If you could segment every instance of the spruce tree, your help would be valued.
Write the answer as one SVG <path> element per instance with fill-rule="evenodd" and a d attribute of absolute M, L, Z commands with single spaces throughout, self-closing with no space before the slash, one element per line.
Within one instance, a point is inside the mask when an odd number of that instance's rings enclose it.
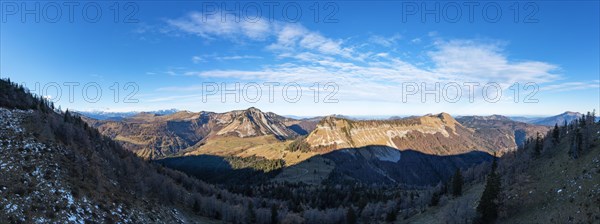
<path fill-rule="evenodd" d="M 583 136 L 582 132 L 579 127 L 576 131 L 576 149 L 578 153 L 582 151 L 583 149 Z"/>
<path fill-rule="evenodd" d="M 429 205 L 433 207 L 438 205 L 440 200 L 440 193 L 436 192 L 435 191 L 432 195 L 430 203 L 431 204 Z"/>
<path fill-rule="evenodd" d="M 538 131 L 535 141 L 534 150 L 534 154 L 535 156 L 539 156 L 543 147 L 543 140 Z"/>
<path fill-rule="evenodd" d="M 452 190 L 453 196 L 461 196 L 462 194 L 463 178 L 459 168 L 457 168 L 455 173 L 452 179 Z"/>
<path fill-rule="evenodd" d="M 487 178 L 485 188 L 478 205 L 477 210 L 480 216 L 478 221 L 481 223 L 493 223 L 498 216 L 499 199 L 501 188 L 501 181 L 500 176 L 496 172 L 497 163 L 496 165 L 496 159 L 494 158 L 491 171 Z"/>
<path fill-rule="evenodd" d="M 195 213 L 199 213 L 201 208 L 200 209 L 200 205 L 197 199 L 195 201 L 194 199 L 193 210 Z"/>
<path fill-rule="evenodd" d="M 575 134 L 571 134 L 570 141 L 569 155 L 573 158 L 577 159 L 579 156 L 579 146 L 580 146 L 579 142 L 579 137 L 581 134 L 579 130 L 579 128 L 575 129 Z"/>
<path fill-rule="evenodd" d="M 251 201 L 249 204 L 248 202 L 248 209 L 247 207 L 248 215 L 247 213 L 248 223 L 255 223 L 256 221 L 256 213 L 253 207 L 253 205 Z"/>
<path fill-rule="evenodd" d="M 389 212 L 386 215 L 386 222 L 391 223 L 395 221 L 396 221 L 397 217 L 397 211 L 393 210 Z"/>
<path fill-rule="evenodd" d="M 272 205 L 271 210 L 271 224 L 274 224 L 278 223 L 278 214 L 277 207 L 276 205 Z"/>
<path fill-rule="evenodd" d="M 65 113 L 64 114 L 64 122 L 69 122 L 70 118 L 70 113 L 68 109 L 67 109 Z"/>
<path fill-rule="evenodd" d="M 554 145 L 557 145 L 560 141 L 560 133 L 559 128 L 557 123 L 556 123 L 554 128 L 552 132 L 553 140 Z"/>
<path fill-rule="evenodd" d="M 349 224 L 353 224 L 357 223 L 357 218 L 356 213 L 352 206 L 351 205 L 348 209 L 346 216 L 346 222 Z"/>

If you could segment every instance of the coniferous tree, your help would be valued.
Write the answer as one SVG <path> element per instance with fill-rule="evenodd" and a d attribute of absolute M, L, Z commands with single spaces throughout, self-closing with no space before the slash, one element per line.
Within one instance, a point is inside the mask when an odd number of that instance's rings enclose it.
<path fill-rule="evenodd" d="M 256 213 L 253 207 L 253 205 L 250 201 L 250 203 L 248 203 L 248 207 L 247 209 L 248 213 L 247 217 L 248 219 L 248 223 L 256 223 Z"/>
<path fill-rule="evenodd" d="M 556 145 L 560 142 L 560 131 L 557 123 L 556 122 L 554 129 L 552 131 L 553 140 L 553 144 Z"/>
<path fill-rule="evenodd" d="M 199 213 L 200 211 L 200 205 L 197 199 L 195 201 L 194 199 L 193 210 L 195 213 Z"/>
<path fill-rule="evenodd" d="M 65 113 L 64 114 L 64 120 L 65 122 L 69 122 L 70 118 L 70 113 L 68 109 L 67 109 Z"/>
<path fill-rule="evenodd" d="M 583 136 L 582 132 L 580 128 L 579 127 L 576 131 L 575 137 L 576 141 L 576 148 L 578 152 L 580 152 L 582 151 L 583 143 Z"/>
<path fill-rule="evenodd" d="M 460 169 L 457 168 L 455 173 L 452 179 L 452 192 L 454 197 L 462 195 L 462 188 L 464 180 L 463 179 Z"/>
<path fill-rule="evenodd" d="M 278 223 L 278 214 L 277 207 L 276 205 L 272 205 L 271 208 L 271 224 L 275 224 Z"/>
<path fill-rule="evenodd" d="M 386 215 L 386 222 L 391 223 L 395 221 L 396 221 L 397 217 L 397 211 L 393 210 L 389 212 Z"/>
<path fill-rule="evenodd" d="M 539 131 L 536 136 L 534 148 L 534 154 L 535 156 L 539 156 L 540 155 L 543 148 L 543 140 L 539 133 Z"/>
<path fill-rule="evenodd" d="M 493 223 L 496 218 L 498 217 L 499 197 L 501 189 L 501 181 L 500 176 L 496 173 L 497 165 L 495 157 L 494 159 L 491 171 L 487 178 L 485 188 L 483 193 L 480 199 L 477 211 L 480 215 L 478 219 L 479 223 Z"/>
<path fill-rule="evenodd" d="M 595 110 L 592 112 L 587 112 L 584 123 L 586 124 L 585 127 L 582 132 L 582 146 L 584 150 L 592 147 L 594 142 L 593 137 L 594 139 L 594 133 L 597 131 L 594 131 L 595 125 L 594 127 L 595 119 Z"/>
<path fill-rule="evenodd" d="M 353 224 L 357 223 L 357 218 L 356 213 L 352 206 L 350 206 L 347 211 L 346 218 L 346 222 L 349 224 Z"/>
<path fill-rule="evenodd" d="M 432 195 L 430 203 L 430 206 L 437 206 L 439 204 L 440 198 L 440 193 L 436 192 L 435 191 Z"/>
<path fill-rule="evenodd" d="M 579 157 L 579 149 L 580 143 L 579 145 L 579 140 L 580 132 L 578 127 L 573 135 L 572 133 L 570 139 L 570 143 L 569 154 L 572 158 L 576 158 L 575 159 Z"/>

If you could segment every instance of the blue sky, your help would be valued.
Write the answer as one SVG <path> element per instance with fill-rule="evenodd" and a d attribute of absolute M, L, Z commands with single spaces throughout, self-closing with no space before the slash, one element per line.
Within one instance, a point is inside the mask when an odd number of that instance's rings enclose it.
<path fill-rule="evenodd" d="M 225 111 L 253 106 L 285 115 L 317 115 L 336 114 L 359 115 L 407 115 L 446 112 L 456 115 L 479 114 L 532 115 L 552 115 L 568 110 L 582 112 L 600 108 L 600 23 L 600 7 L 598 1 L 566 2 L 488 2 L 473 6 L 472 11 L 466 3 L 426 2 L 357 1 L 328 3 L 311 1 L 283 2 L 271 8 L 263 2 L 240 2 L 236 15 L 224 15 L 223 7 L 233 10 L 237 2 L 180 2 L 152 1 L 131 4 L 118 3 L 119 13 L 115 18 L 114 2 L 100 2 L 96 5 L 81 4 L 73 8 L 73 18 L 70 22 L 68 7 L 60 2 L 61 16 L 56 18 L 56 7 L 46 2 L 2 2 L 0 28 L 0 75 L 24 84 L 35 92 L 49 97 L 64 109 L 116 111 L 142 111 L 174 108 L 195 111 Z M 224 83 L 231 90 L 237 82 L 242 92 L 238 103 L 230 93 L 222 103 L 220 92 L 211 91 Z M 423 84 L 427 90 L 434 89 L 437 82 L 440 101 L 436 103 L 435 94 L 421 95 Z M 36 14 L 20 14 L 24 8 L 34 9 L 38 3 L 40 22 L 35 21 Z M 98 97 L 94 88 L 87 88 L 87 98 L 82 97 L 86 85 L 102 89 L 102 95 Z M 302 96 L 295 102 L 295 83 L 302 89 Z M 69 99 L 69 83 L 79 83 L 74 87 L 73 100 Z M 264 83 L 279 83 L 271 93 Z M 318 102 L 315 102 L 315 83 L 319 84 Z M 119 94 L 115 103 L 115 83 L 118 83 Z M 261 87 L 261 97 L 256 99 L 257 85 Z M 464 83 L 479 83 L 469 90 Z M 500 87 L 502 95 L 496 99 L 496 87 Z M 491 89 L 492 94 L 485 98 L 481 95 Z M 410 92 L 408 88 L 419 87 L 419 92 Z M 514 83 L 519 83 L 519 91 L 516 96 Z M 288 83 L 287 99 L 282 96 Z M 261 7 L 259 17 L 255 6 Z M 95 10 L 103 14 L 96 18 Z M 426 9 L 434 12 L 423 14 Z"/>

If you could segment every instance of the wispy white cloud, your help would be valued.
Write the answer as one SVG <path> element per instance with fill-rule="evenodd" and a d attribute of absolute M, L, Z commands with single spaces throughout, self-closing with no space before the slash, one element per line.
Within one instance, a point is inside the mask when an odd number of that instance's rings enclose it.
<path fill-rule="evenodd" d="M 590 82 L 568 82 L 559 84 L 549 85 L 542 87 L 541 90 L 544 91 L 560 92 L 565 91 L 581 90 L 588 89 L 600 89 L 600 80 L 594 80 Z"/>
<path fill-rule="evenodd" d="M 387 37 L 376 35 L 374 35 L 369 38 L 369 42 L 380 45 L 386 47 L 390 47 L 396 45 L 398 40 L 402 39 L 402 36 L 399 34 L 394 34 L 393 36 Z"/>
<path fill-rule="evenodd" d="M 408 58 L 406 53 L 385 50 L 372 52 L 361 48 L 366 45 L 373 44 L 387 48 L 397 45 L 402 36 L 398 35 L 388 37 L 373 35 L 366 38 L 364 42 L 353 44 L 341 39 L 330 38 L 319 32 L 313 31 L 301 25 L 279 22 L 247 22 L 223 21 L 209 18 L 204 20 L 201 13 L 191 13 L 181 18 L 167 21 L 170 25 L 183 32 L 208 39 L 226 38 L 237 42 L 240 38 L 259 42 L 277 58 L 296 59 L 291 62 L 272 62 L 260 65 L 253 69 L 226 69 L 188 70 L 179 73 L 188 76 L 258 82 L 297 82 L 308 85 L 315 82 L 322 83 L 334 82 L 340 85 L 340 96 L 347 100 L 384 101 L 398 101 L 401 97 L 401 85 L 407 82 L 426 83 L 432 87 L 434 82 L 449 83 L 478 82 L 482 84 L 495 82 L 505 89 L 516 82 L 525 83 L 533 82 L 542 86 L 542 90 L 566 91 L 598 87 L 598 80 L 590 84 L 580 82 L 552 84 L 562 79 L 561 68 L 557 65 L 547 62 L 532 60 L 511 60 L 505 50 L 506 44 L 500 41 L 464 40 L 445 40 L 436 32 L 429 32 L 426 39 L 417 38 L 411 39 L 411 43 L 420 43 L 430 38 L 434 40 L 423 52 L 413 52 L 407 55 L 419 55 L 419 57 Z M 191 61 L 259 59 L 261 56 L 243 55 L 220 56 L 214 54 L 193 57 Z M 199 86 L 183 87 L 166 87 L 162 90 L 197 91 Z"/>
<path fill-rule="evenodd" d="M 388 53 L 380 53 L 375 55 L 379 60 L 358 61 L 349 59 L 339 55 L 335 56 L 318 52 L 305 52 L 294 54 L 288 52 L 280 53 L 279 57 L 290 57 L 298 60 L 292 63 L 268 64 L 252 70 L 227 69 L 192 71 L 188 70 L 180 73 L 187 76 L 196 76 L 204 78 L 266 82 L 297 82 L 311 84 L 315 82 L 322 83 L 334 82 L 340 84 L 340 93 L 348 99 L 359 100 L 387 101 L 402 98 L 400 89 L 403 83 L 409 82 L 420 83 L 424 82 L 433 87 L 435 82 L 447 83 L 452 82 L 478 82 L 483 84 L 490 82 L 497 82 L 502 88 L 507 88 L 515 82 L 534 82 L 540 84 L 547 83 L 557 80 L 560 76 L 556 72 L 559 66 L 539 61 L 511 61 L 503 52 L 503 44 L 460 40 L 452 41 L 439 41 L 434 44 L 434 49 L 426 53 L 429 63 L 410 63 Z M 301 40 L 293 41 L 293 37 L 302 32 L 286 31 L 281 36 L 289 36 L 284 40 L 292 43 L 278 43 L 284 45 L 301 44 Z M 232 56 L 232 59 L 243 58 Z"/>
<path fill-rule="evenodd" d="M 205 60 L 203 57 L 199 56 L 193 56 L 192 58 L 192 62 L 194 63 L 198 63 L 206 61 Z"/>
<path fill-rule="evenodd" d="M 183 32 L 193 34 L 207 39 L 224 38 L 237 39 L 240 35 L 255 40 L 263 40 L 272 34 L 272 29 L 271 24 L 263 20 L 253 21 L 245 21 L 247 20 L 236 21 L 233 19 L 221 19 L 221 17 L 213 15 L 213 16 L 206 15 L 206 16 L 198 12 L 190 12 L 187 16 L 176 19 L 168 19 L 167 23 L 173 27 Z"/>
<path fill-rule="evenodd" d="M 449 79 L 456 80 L 476 81 L 483 82 L 487 81 L 503 83 L 509 85 L 515 82 L 534 82 L 539 84 L 551 82 L 557 80 L 560 76 L 556 73 L 559 68 L 557 65 L 538 61 L 510 61 L 503 52 L 502 44 L 498 43 L 482 43 L 471 40 L 453 40 L 449 41 L 439 41 L 435 43 L 436 49 L 427 53 L 435 65 L 434 72 L 447 75 Z"/>
<path fill-rule="evenodd" d="M 344 42 L 341 40 L 336 40 L 328 38 L 317 32 L 311 31 L 299 24 L 287 24 L 279 23 L 275 32 L 276 42 L 267 46 L 267 49 L 282 53 L 295 53 L 309 51 L 311 52 L 334 56 L 340 56 L 348 59 L 353 58 L 354 50 L 348 47 L 344 47 Z"/>
<path fill-rule="evenodd" d="M 355 57 L 353 48 L 343 47 L 345 41 L 328 38 L 317 32 L 309 30 L 300 24 L 286 23 L 277 21 L 271 22 L 260 20 L 251 22 L 243 20 L 237 21 L 231 19 L 227 20 L 223 20 L 218 16 L 204 15 L 198 12 L 192 12 L 186 16 L 176 19 L 171 19 L 167 20 L 167 24 L 172 28 L 181 32 L 199 36 L 203 38 L 211 40 L 216 39 L 229 39 L 235 41 L 239 41 L 244 38 L 254 41 L 268 41 L 272 39 L 276 40 L 267 44 L 267 49 L 281 53 L 299 52 L 310 51 L 322 54 L 341 56 L 347 58 L 362 58 L 360 57 Z"/>
<path fill-rule="evenodd" d="M 250 59 L 259 59 L 263 58 L 259 56 L 245 55 L 235 55 L 233 56 L 229 56 L 219 57 L 216 59 L 221 60 L 233 60 Z"/>
<path fill-rule="evenodd" d="M 389 55 L 389 53 L 383 52 L 381 53 L 379 53 L 375 55 L 375 56 L 383 58 L 387 58 Z"/>
<path fill-rule="evenodd" d="M 196 64 L 201 63 L 207 62 L 215 60 L 220 61 L 241 60 L 257 59 L 261 59 L 264 57 L 253 55 L 234 55 L 220 56 L 216 54 L 204 54 L 206 55 L 201 55 L 193 56 L 192 58 L 192 62 Z"/>
<path fill-rule="evenodd" d="M 183 76 L 183 73 L 188 70 L 186 67 L 168 67 L 166 71 L 159 72 L 162 74 L 165 74 L 171 76 Z"/>

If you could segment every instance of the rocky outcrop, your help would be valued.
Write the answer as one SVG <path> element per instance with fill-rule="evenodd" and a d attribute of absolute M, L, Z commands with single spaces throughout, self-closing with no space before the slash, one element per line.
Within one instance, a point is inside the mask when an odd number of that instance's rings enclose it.
<path fill-rule="evenodd" d="M 246 138 L 262 136 L 274 136 L 280 140 L 290 139 L 300 135 L 285 124 L 294 120 L 271 113 L 265 113 L 254 107 L 245 110 L 238 110 L 224 113 L 204 112 L 195 113 L 183 111 L 167 115 L 160 115 L 149 113 L 140 113 L 135 116 L 118 121 L 85 119 L 91 126 L 95 127 L 103 134 L 122 143 L 124 147 L 142 157 L 151 159 L 162 158 L 178 154 L 191 147 L 196 147 L 203 144 L 203 142 L 213 137 L 227 137 L 232 136 L 242 138 Z"/>
<path fill-rule="evenodd" d="M 446 155 L 462 153 L 476 150 L 492 153 L 498 150 L 475 134 L 473 130 L 465 127 L 457 121 L 450 115 L 446 113 L 441 113 L 436 115 L 427 115 L 419 117 L 412 117 L 404 119 L 390 120 L 378 120 L 356 121 L 331 116 L 325 118 L 318 124 L 316 129 L 306 138 L 306 142 L 310 144 L 313 149 L 317 151 L 332 151 L 336 149 L 349 148 L 356 148 L 375 145 L 382 145 L 402 150 L 407 149 L 417 150 L 421 152 L 436 155 Z"/>

